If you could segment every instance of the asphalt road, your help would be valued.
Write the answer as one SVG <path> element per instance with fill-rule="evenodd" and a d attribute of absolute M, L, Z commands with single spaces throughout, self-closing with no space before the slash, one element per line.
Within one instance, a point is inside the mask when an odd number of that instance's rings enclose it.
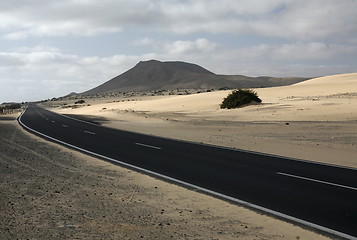
<path fill-rule="evenodd" d="M 195 188 L 222 198 L 271 213 L 278 216 L 305 224 L 347 238 L 357 238 L 357 170 L 279 157 L 180 141 L 111 129 L 69 118 L 43 109 L 31 104 L 19 119 L 20 123 L 28 130 L 40 135 L 43 134 L 60 141 L 82 151 L 86 150 L 95 155 L 101 155 L 107 160 L 121 161 L 124 165 L 137 166 L 142 171 L 162 177 L 187 186 Z"/>

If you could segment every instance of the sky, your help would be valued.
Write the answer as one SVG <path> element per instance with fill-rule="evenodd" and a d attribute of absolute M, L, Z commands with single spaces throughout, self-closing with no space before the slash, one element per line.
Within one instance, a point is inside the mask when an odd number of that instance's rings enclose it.
<path fill-rule="evenodd" d="M 0 102 L 15 102 L 43 100 L 63 96 L 71 92 L 83 92 L 103 83 L 135 66 L 138 62 L 154 59 L 162 61 L 183 61 L 197 64 L 217 74 L 232 74 L 252 76 L 284 76 L 311 77 L 345 73 L 357 72 L 357 0 L 187 0 L 43 0 L 13 0 L 0 2 Z"/>

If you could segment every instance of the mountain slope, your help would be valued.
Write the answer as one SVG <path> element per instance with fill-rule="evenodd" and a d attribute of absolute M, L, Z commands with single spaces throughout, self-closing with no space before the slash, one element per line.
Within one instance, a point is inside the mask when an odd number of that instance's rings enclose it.
<path fill-rule="evenodd" d="M 140 62 L 131 69 L 116 77 L 86 92 L 82 93 L 84 95 L 93 95 L 108 92 L 135 91 L 148 91 L 164 89 L 174 89 L 178 88 L 185 89 L 199 89 L 220 88 L 224 87 L 231 88 L 254 87 L 265 87 L 286 85 L 306 80 L 299 78 L 281 79 L 266 77 L 253 78 L 239 75 L 234 76 L 228 75 L 217 75 L 195 64 L 180 62 L 162 62 L 155 60 L 149 60 L 151 61 Z"/>

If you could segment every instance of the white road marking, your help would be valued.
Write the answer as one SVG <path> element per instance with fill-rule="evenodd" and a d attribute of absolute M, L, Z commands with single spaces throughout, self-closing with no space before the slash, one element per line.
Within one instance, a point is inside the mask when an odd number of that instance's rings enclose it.
<path fill-rule="evenodd" d="M 69 126 L 65 125 L 61 125 L 66 128 Z"/>
<path fill-rule="evenodd" d="M 357 188 L 343 185 L 333 183 L 319 180 L 303 177 L 289 174 L 278 172 L 277 173 L 277 174 L 286 176 L 296 178 L 305 180 L 310 181 L 321 183 L 334 186 L 340 187 L 353 190 L 357 191 Z"/>
<path fill-rule="evenodd" d="M 54 123 L 56 122 L 52 120 L 51 122 Z"/>
<path fill-rule="evenodd" d="M 88 124 L 90 124 L 98 127 L 98 124 L 97 124 L 90 122 L 82 120 L 75 118 L 65 115 L 57 113 L 55 113 L 63 117 L 67 117 L 66 118 L 81 122 Z"/>
<path fill-rule="evenodd" d="M 162 148 L 154 146 L 144 144 L 138 143 L 134 143 L 137 145 L 138 145 L 150 148 L 161 150 Z"/>
<path fill-rule="evenodd" d="M 96 134 L 93 132 L 87 131 L 83 131 L 86 133 L 94 135 Z"/>

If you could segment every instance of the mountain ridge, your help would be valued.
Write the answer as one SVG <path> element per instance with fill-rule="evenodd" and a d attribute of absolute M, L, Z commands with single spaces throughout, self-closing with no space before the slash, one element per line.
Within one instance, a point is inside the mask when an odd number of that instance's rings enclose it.
<path fill-rule="evenodd" d="M 186 89 L 203 89 L 236 88 L 267 87 L 287 85 L 307 80 L 307 78 L 284 78 L 262 77 L 249 77 L 241 75 L 218 75 L 196 64 L 178 61 L 169 61 L 163 62 L 156 60 L 151 60 L 147 61 L 141 61 L 132 68 L 123 73 L 96 87 L 82 93 L 80 95 L 92 95 L 110 92 L 137 91 L 135 92 L 159 90 Z"/>

